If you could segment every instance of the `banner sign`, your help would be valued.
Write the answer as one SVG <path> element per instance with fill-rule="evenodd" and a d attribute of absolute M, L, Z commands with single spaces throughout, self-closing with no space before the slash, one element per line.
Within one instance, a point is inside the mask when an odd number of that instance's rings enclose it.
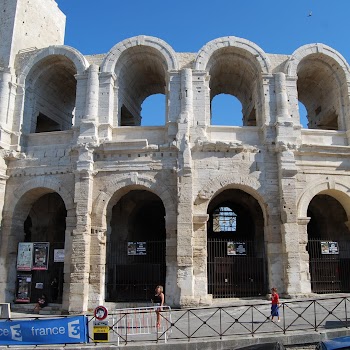
<path fill-rule="evenodd" d="M 246 246 L 245 242 L 234 242 L 230 241 L 228 242 L 227 243 L 227 255 L 246 255 Z"/>
<path fill-rule="evenodd" d="M 147 255 L 147 248 L 146 250 L 147 243 L 145 242 L 128 242 L 128 255 Z"/>
<path fill-rule="evenodd" d="M 33 252 L 34 250 L 33 259 L 32 270 L 46 270 L 48 269 L 49 249 L 49 243 L 47 242 L 35 242 L 37 243 L 33 243 Z"/>
<path fill-rule="evenodd" d="M 338 243 L 339 242 L 335 242 L 323 241 L 321 243 L 321 254 L 339 254 Z"/>
<path fill-rule="evenodd" d="M 17 270 L 20 271 L 31 271 L 32 265 L 32 263 L 33 243 L 21 242 L 18 245 L 17 266 Z"/>
<path fill-rule="evenodd" d="M 32 345 L 55 344 L 78 343 L 85 343 L 88 341 L 87 330 L 87 321 L 86 316 L 77 316 L 73 317 L 51 319 L 23 320 L 16 321 L 15 319 L 11 320 L 0 321 L 0 345 Z"/>

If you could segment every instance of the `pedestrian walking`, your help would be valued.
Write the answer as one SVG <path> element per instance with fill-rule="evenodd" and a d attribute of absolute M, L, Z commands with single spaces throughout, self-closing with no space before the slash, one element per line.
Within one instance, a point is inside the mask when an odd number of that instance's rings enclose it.
<path fill-rule="evenodd" d="M 271 321 L 274 322 L 274 317 L 277 317 L 277 322 L 280 322 L 279 308 L 280 306 L 279 296 L 277 292 L 277 288 L 273 287 L 271 290 Z"/>

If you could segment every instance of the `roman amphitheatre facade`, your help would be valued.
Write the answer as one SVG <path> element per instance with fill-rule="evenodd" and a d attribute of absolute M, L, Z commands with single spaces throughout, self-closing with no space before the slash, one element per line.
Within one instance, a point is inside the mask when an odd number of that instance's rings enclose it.
<path fill-rule="evenodd" d="M 349 292 L 350 249 L 349 242 L 350 188 L 350 68 L 339 52 L 324 44 L 310 44 L 297 48 L 290 54 L 269 54 L 253 42 L 233 36 L 223 37 L 205 43 L 197 53 L 178 53 L 162 39 L 144 35 L 128 38 L 114 45 L 108 53 L 85 56 L 74 48 L 64 45 L 65 17 L 54 0 L 0 0 L 4 10 L 0 15 L 0 195 L 1 219 L 0 260 L 0 298 L 2 302 L 33 302 L 42 291 L 50 295 L 50 282 L 55 277 L 59 280 L 58 301 L 67 312 L 74 313 L 90 310 L 100 304 L 133 302 L 144 303 L 151 299 L 156 285 L 164 285 L 167 304 L 174 306 L 212 305 L 214 300 L 265 296 L 273 285 L 286 297 L 310 296 L 314 293 Z M 215 125 L 212 121 L 212 100 L 220 94 L 235 96 L 242 105 L 241 125 Z M 155 93 L 164 95 L 164 122 L 158 126 L 142 126 L 142 103 Z M 308 126 L 302 127 L 299 110 L 300 102 L 306 107 Z M 18 253 L 31 246 L 31 255 L 26 263 Z"/>

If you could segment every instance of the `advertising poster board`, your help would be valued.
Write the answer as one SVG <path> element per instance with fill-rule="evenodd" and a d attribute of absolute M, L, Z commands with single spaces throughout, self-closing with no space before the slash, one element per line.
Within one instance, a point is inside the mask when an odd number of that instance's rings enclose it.
<path fill-rule="evenodd" d="M 16 297 L 15 301 L 19 303 L 30 303 L 31 289 L 32 275 L 28 274 L 17 274 L 17 286 Z"/>
<path fill-rule="evenodd" d="M 47 242 L 36 242 L 34 243 L 33 244 L 33 257 L 32 270 L 46 270 L 48 269 L 49 249 L 49 243 Z"/>
<path fill-rule="evenodd" d="M 24 242 L 20 242 L 18 245 L 17 266 L 17 271 L 31 271 L 32 267 L 33 246 L 33 243 Z"/>
<path fill-rule="evenodd" d="M 145 242 L 128 242 L 128 248 L 127 246 L 128 251 L 128 255 L 147 255 L 147 243 Z"/>
<path fill-rule="evenodd" d="M 246 246 L 245 242 L 234 242 L 230 241 L 228 242 L 227 243 L 227 255 L 246 255 Z"/>
<path fill-rule="evenodd" d="M 328 241 L 322 241 L 321 244 L 321 254 L 326 254 L 324 255 L 333 254 L 339 254 L 338 242 Z"/>

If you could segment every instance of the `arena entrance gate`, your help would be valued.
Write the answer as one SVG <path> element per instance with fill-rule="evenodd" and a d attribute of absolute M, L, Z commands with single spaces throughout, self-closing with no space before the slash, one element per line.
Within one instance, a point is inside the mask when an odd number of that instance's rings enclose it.
<path fill-rule="evenodd" d="M 349 278 L 350 268 L 350 241 L 344 240 L 337 240 L 329 238 L 327 239 L 311 239 L 308 243 L 308 249 L 310 260 L 311 288 L 312 292 L 322 294 L 342 292 L 350 292 L 350 282 Z"/>
<path fill-rule="evenodd" d="M 251 297 L 265 295 L 267 291 L 267 282 L 266 270 L 263 215 L 259 203 L 250 195 L 242 190 L 234 189 L 229 189 L 222 192 L 212 200 L 208 208 L 209 219 L 207 229 L 207 267 L 208 293 L 213 295 L 214 298 Z"/>
<path fill-rule="evenodd" d="M 165 209 L 161 199 L 156 195 L 146 190 L 132 190 L 123 196 L 112 208 L 111 229 L 107 241 L 106 276 L 106 302 L 150 302 L 154 295 L 155 287 L 159 285 L 165 285 L 166 265 L 166 250 Z"/>
<path fill-rule="evenodd" d="M 350 285 L 348 276 L 350 271 L 350 231 L 346 224 L 348 217 L 343 205 L 333 196 L 324 193 L 314 196 L 309 205 L 307 215 L 310 219 L 307 229 L 308 239 L 307 250 L 309 254 L 309 268 L 311 280 L 311 286 L 312 292 L 323 294 L 329 293 L 350 292 Z"/>
<path fill-rule="evenodd" d="M 165 285 L 165 241 L 159 241 L 131 242 L 123 241 L 117 244 L 113 249 L 118 252 L 124 252 L 124 254 L 118 254 L 115 258 L 115 264 L 110 265 L 109 269 L 107 291 L 108 289 L 108 301 L 127 302 L 133 301 L 146 302 L 150 302 L 154 295 L 155 287 L 159 284 Z M 141 251 L 146 248 L 146 255 Z"/>
<path fill-rule="evenodd" d="M 208 239 L 208 293 L 213 295 L 214 298 L 247 297 L 257 296 L 265 294 L 265 264 L 264 259 L 254 256 L 254 245 L 252 241 L 232 242 L 232 239 Z"/>

